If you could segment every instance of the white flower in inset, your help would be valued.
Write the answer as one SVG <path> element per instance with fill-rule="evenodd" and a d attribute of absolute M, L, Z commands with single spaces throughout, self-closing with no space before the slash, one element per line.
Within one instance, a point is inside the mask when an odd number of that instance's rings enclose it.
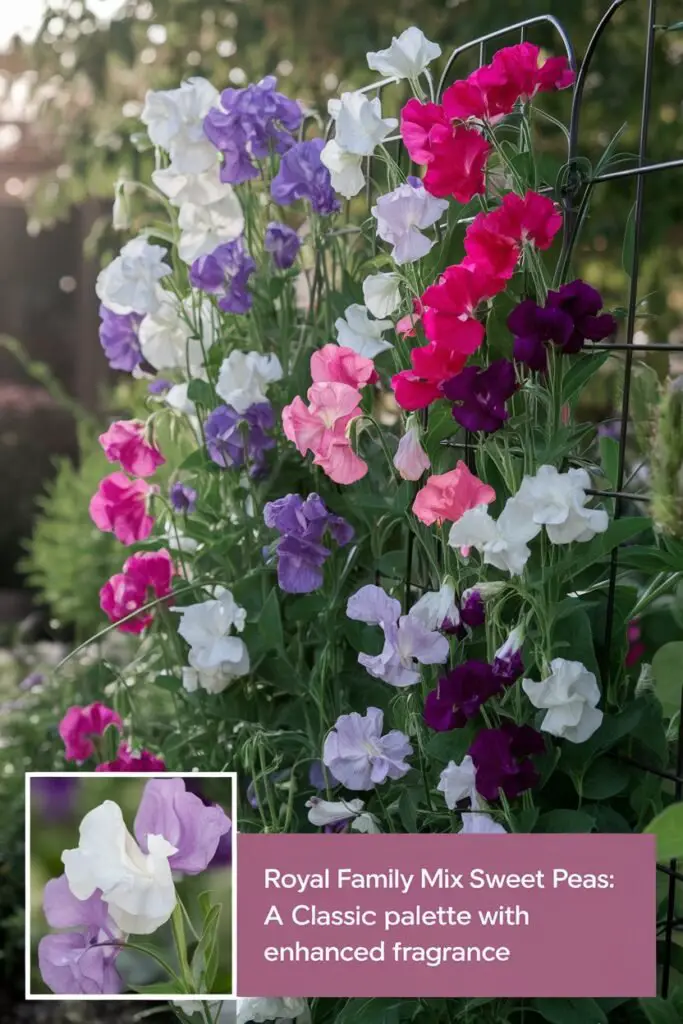
<path fill-rule="evenodd" d="M 506 829 L 501 825 L 493 820 L 490 814 L 477 812 L 464 812 L 462 815 L 462 828 L 460 834 L 507 834 Z"/>
<path fill-rule="evenodd" d="M 399 306 L 401 301 L 400 288 L 400 275 L 394 272 L 379 273 L 366 277 L 362 285 L 365 304 L 373 316 L 380 318 L 390 316 Z"/>
<path fill-rule="evenodd" d="M 235 677 L 246 674 L 250 667 L 248 650 L 243 640 L 230 634 L 233 628 L 239 632 L 243 630 L 246 619 L 246 610 L 236 603 L 230 591 L 222 587 L 217 587 L 211 600 L 172 610 L 180 614 L 178 633 L 191 645 L 188 658 L 191 668 L 198 670 L 200 674 L 194 681 L 203 686 L 201 673 L 210 673 L 219 668 L 227 676 Z"/>
<path fill-rule="evenodd" d="M 273 354 L 264 355 L 253 351 L 246 352 L 234 349 L 222 362 L 216 387 L 217 394 L 238 413 L 243 414 L 253 405 L 267 402 L 267 387 L 283 378 L 283 369 L 277 356 Z"/>
<path fill-rule="evenodd" d="M 223 186 L 231 190 L 217 200 L 209 204 L 184 203 L 179 210 L 178 223 L 181 233 L 178 245 L 178 253 L 183 262 L 190 264 L 201 256 L 212 254 L 219 245 L 237 239 L 244 230 L 245 221 L 241 205 L 236 193 L 228 186 Z"/>
<path fill-rule="evenodd" d="M 308 814 L 308 819 L 311 824 L 320 827 L 334 824 L 351 819 L 360 814 L 364 807 L 364 801 L 357 798 L 347 801 L 327 801 L 321 798 L 314 796 L 307 801 L 305 806 L 309 809 Z"/>
<path fill-rule="evenodd" d="M 309 1020 L 307 1001 L 301 998 L 279 998 L 254 997 L 250 998 L 237 998 L 236 1003 L 237 1017 L 236 1024 L 266 1024 L 266 1022 L 277 1024 L 283 1024 L 287 1021 L 300 1020 L 300 1024 Z"/>
<path fill-rule="evenodd" d="M 165 260 L 166 251 L 163 247 L 150 244 L 145 237 L 139 236 L 126 244 L 121 250 L 119 255 L 99 273 L 95 288 L 97 296 L 106 308 L 119 315 L 134 313 L 143 314 L 154 313 L 158 309 L 163 293 L 157 282 L 172 272 Z"/>
<path fill-rule="evenodd" d="M 541 730 L 574 743 L 584 743 L 601 725 L 604 713 L 596 707 L 601 696 L 595 675 L 580 662 L 556 658 L 551 661 L 551 675 L 539 683 L 526 679 L 522 679 L 522 687 L 534 707 L 548 710 L 540 726 Z"/>
<path fill-rule="evenodd" d="M 181 306 L 173 296 L 165 294 L 156 312 L 145 317 L 139 326 L 139 339 L 143 358 L 157 369 L 178 369 L 192 377 L 205 378 L 204 355 L 214 341 L 211 303 L 208 298 L 203 299 L 200 307 L 198 325 L 201 329 L 202 341 L 198 338 L 192 326 L 192 308 L 186 299 Z"/>
<path fill-rule="evenodd" d="M 361 91 L 343 93 L 340 99 L 329 99 L 327 110 L 336 123 L 335 141 L 342 150 L 360 156 L 370 156 L 376 148 L 399 123 L 395 118 L 382 119 L 381 102 L 379 97 L 370 98 Z"/>
<path fill-rule="evenodd" d="M 353 153 L 348 152 L 341 147 L 336 139 L 327 141 L 320 154 L 321 163 L 329 170 L 332 188 L 347 199 L 354 197 L 363 189 L 366 180 L 362 168 L 362 157 Z"/>
<path fill-rule="evenodd" d="M 469 798 L 473 809 L 478 809 L 479 802 L 475 787 L 476 773 L 475 767 L 471 757 L 467 754 L 459 765 L 452 760 L 441 773 L 437 790 L 443 793 L 447 807 L 451 810 L 455 809 L 457 802 Z"/>
<path fill-rule="evenodd" d="M 382 832 L 376 816 L 368 812 L 364 812 L 356 817 L 351 826 L 352 830 L 365 834 L 381 834 Z"/>
<path fill-rule="evenodd" d="M 337 331 L 337 344 L 349 348 L 361 355 L 371 359 L 382 352 L 393 348 L 393 345 L 382 337 L 383 332 L 391 328 L 393 324 L 388 320 L 370 320 L 366 307 L 360 304 L 351 304 L 346 309 L 343 318 L 338 318 L 335 322 L 335 327 Z"/>
<path fill-rule="evenodd" d="M 586 503 L 589 499 L 586 490 L 590 485 L 590 477 L 584 469 L 571 469 L 565 473 L 560 473 L 554 466 L 545 465 L 540 467 L 534 477 L 524 477 L 516 498 L 522 510 L 521 514 L 531 514 L 534 522 L 540 526 L 545 525 L 549 540 L 555 544 L 590 541 L 597 533 L 605 532 L 608 526 L 608 516 L 605 510 L 585 508 Z"/>
<path fill-rule="evenodd" d="M 176 905 L 176 894 L 168 859 L 178 850 L 161 835 L 147 835 L 148 854 L 144 854 L 126 827 L 119 805 L 108 799 L 85 815 L 79 827 L 79 846 L 61 853 L 70 890 L 77 899 L 86 900 L 99 890 L 113 920 L 126 934 L 151 934 L 170 918 Z"/>
<path fill-rule="evenodd" d="M 456 628 L 460 622 L 460 611 L 455 599 L 455 590 L 453 585 L 445 581 L 437 592 L 426 592 L 409 611 L 410 616 L 417 619 L 427 630 L 440 630 L 446 628 Z"/>
<path fill-rule="evenodd" d="M 434 240 L 422 234 L 422 230 L 432 226 L 448 208 L 448 202 L 430 195 L 418 179 L 412 178 L 388 194 L 379 197 L 376 204 L 371 211 L 377 222 L 377 235 L 393 246 L 392 256 L 397 266 L 418 260 L 426 255 L 434 244 Z"/>
<path fill-rule="evenodd" d="M 424 450 L 421 443 L 421 431 L 417 421 L 411 416 L 407 424 L 405 433 L 399 441 L 393 463 L 402 478 L 406 480 L 417 481 L 431 465 L 430 459 Z"/>
<path fill-rule="evenodd" d="M 184 82 L 176 89 L 165 91 L 148 91 L 140 120 L 146 125 L 151 142 L 169 153 L 174 170 L 184 174 L 196 174 L 209 170 L 212 166 L 218 175 L 218 153 L 204 133 L 204 118 L 212 107 L 218 103 L 219 93 L 207 79 L 196 77 Z"/>
<path fill-rule="evenodd" d="M 439 57 L 441 53 L 440 45 L 428 41 L 421 30 L 413 26 L 405 30 L 398 38 L 393 36 L 391 46 L 384 50 L 366 53 L 368 67 L 384 76 L 415 80 L 433 60 Z"/>

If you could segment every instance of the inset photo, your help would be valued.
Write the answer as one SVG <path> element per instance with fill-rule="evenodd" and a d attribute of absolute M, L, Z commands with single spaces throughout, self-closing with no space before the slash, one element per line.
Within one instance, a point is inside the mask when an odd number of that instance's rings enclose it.
<path fill-rule="evenodd" d="M 28 773 L 26 777 L 26 999 L 178 999 L 191 997 L 232 998 L 234 976 L 234 890 L 236 810 L 235 774 Z"/>

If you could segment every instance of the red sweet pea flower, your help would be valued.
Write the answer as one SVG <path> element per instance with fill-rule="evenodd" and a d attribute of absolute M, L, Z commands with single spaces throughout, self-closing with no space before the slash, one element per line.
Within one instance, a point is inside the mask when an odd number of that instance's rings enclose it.
<path fill-rule="evenodd" d="M 427 288 L 422 297 L 422 302 L 426 308 L 423 319 L 426 336 L 431 341 L 445 340 L 457 334 L 461 340 L 463 351 L 471 345 L 470 353 L 480 346 L 483 329 L 479 333 L 473 326 L 476 321 L 470 320 L 481 302 L 490 298 L 502 291 L 505 285 L 504 279 L 493 276 L 486 266 L 460 264 L 446 269 L 438 282 Z"/>
<path fill-rule="evenodd" d="M 484 334 L 484 326 L 474 319 L 455 320 L 449 327 L 448 336 L 438 341 L 431 341 L 428 345 L 414 347 L 411 353 L 412 370 L 401 371 L 391 379 L 397 404 L 407 412 L 426 407 L 434 401 L 443 397 L 441 389 L 443 383 L 458 374 L 465 365 L 468 357 L 482 342 Z"/>
<path fill-rule="evenodd" d="M 532 242 L 540 249 L 547 249 L 562 226 L 562 216 L 557 207 L 549 198 L 529 190 L 523 197 L 511 192 L 505 195 L 500 206 L 491 212 L 479 214 L 468 228 L 465 237 L 465 249 L 469 262 L 494 277 L 509 279 L 515 270 L 523 242 Z"/>
<path fill-rule="evenodd" d="M 423 183 L 429 193 L 438 197 L 452 196 L 459 202 L 466 203 L 485 189 L 484 169 L 491 149 L 490 145 L 478 130 L 461 125 L 453 125 L 441 105 L 430 103 L 423 104 L 412 98 L 401 111 L 401 133 L 411 159 L 428 168 Z"/>

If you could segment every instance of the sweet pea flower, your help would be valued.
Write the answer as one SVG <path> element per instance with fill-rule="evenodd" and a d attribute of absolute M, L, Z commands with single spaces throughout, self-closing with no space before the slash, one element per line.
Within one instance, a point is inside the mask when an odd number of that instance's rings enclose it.
<path fill-rule="evenodd" d="M 381 272 L 369 276 L 364 279 L 362 287 L 366 307 L 372 315 L 380 319 L 389 316 L 394 313 L 401 303 L 400 284 L 401 279 L 399 274 L 392 272 Z"/>
<path fill-rule="evenodd" d="M 353 528 L 343 518 L 330 513 L 322 500 L 317 494 L 311 494 L 304 501 L 298 494 L 289 494 L 282 498 L 268 503 L 264 506 L 264 521 L 267 526 L 280 532 L 280 539 L 265 552 L 277 556 L 278 585 L 286 593 L 311 593 L 323 585 L 323 565 L 332 552 L 321 543 L 327 532 L 340 547 L 348 544 L 354 536 Z"/>
<path fill-rule="evenodd" d="M 146 477 L 153 475 L 158 467 L 166 462 L 159 449 L 145 439 L 145 423 L 136 420 L 117 421 L 104 433 L 99 438 L 99 442 L 109 462 L 119 462 L 123 470 L 133 476 Z"/>
<path fill-rule="evenodd" d="M 457 666 L 440 679 L 437 687 L 428 694 L 425 702 L 424 715 L 425 722 L 436 731 L 448 731 L 465 726 L 469 720 L 477 715 L 481 707 L 492 697 L 501 693 L 504 687 L 504 680 L 496 671 L 494 667 L 485 662 L 471 659 Z"/>
<path fill-rule="evenodd" d="M 335 322 L 338 344 L 343 347 L 352 349 L 360 355 L 370 359 L 374 358 L 382 352 L 392 349 L 393 345 L 382 337 L 383 333 L 392 327 L 391 320 L 371 320 L 368 315 L 368 310 L 364 305 L 352 304 L 346 308 L 343 318 L 338 318 Z"/>
<path fill-rule="evenodd" d="M 115 313 L 103 304 L 99 310 L 101 321 L 99 331 L 99 340 L 110 368 L 127 372 L 132 372 L 139 364 L 142 356 L 138 334 L 142 316 L 136 313 L 132 313 L 120 315 Z"/>
<path fill-rule="evenodd" d="M 474 548 L 481 554 L 484 564 L 490 564 L 513 575 L 521 575 L 531 553 L 527 543 L 539 534 L 540 528 L 529 515 L 526 507 L 514 497 L 508 500 L 498 520 L 493 520 L 484 504 L 471 508 L 451 527 L 448 542 L 452 547 L 459 548 L 464 557 L 468 557 L 470 549 Z"/>
<path fill-rule="evenodd" d="M 609 523 L 607 512 L 601 509 L 585 508 L 589 497 L 585 492 L 590 486 L 590 476 L 585 469 L 571 469 L 562 474 L 554 467 L 545 465 L 540 467 L 534 477 L 524 477 L 516 498 L 522 514 L 528 514 L 539 528 L 544 525 L 549 539 L 553 544 L 584 543 L 592 539 L 595 535 L 606 531 Z"/>
<path fill-rule="evenodd" d="M 471 745 L 469 752 L 476 769 L 476 791 L 488 801 L 498 800 L 500 790 L 510 799 L 514 799 L 538 783 L 539 776 L 531 758 L 544 752 L 545 746 L 541 735 L 529 726 L 521 726 L 507 721 L 499 728 L 481 730 Z"/>
<path fill-rule="evenodd" d="M 198 204 L 186 202 L 179 208 L 178 225 L 181 233 L 178 243 L 178 254 L 183 262 L 190 265 L 203 256 L 208 256 L 222 245 L 240 238 L 244 230 L 245 220 L 240 201 L 229 185 L 221 185 L 225 191 L 218 199 L 211 203 Z"/>
<path fill-rule="evenodd" d="M 459 802 L 468 799 L 473 807 L 478 807 L 478 800 L 475 787 L 475 767 L 471 757 L 467 754 L 459 764 L 451 760 L 441 773 L 437 790 L 443 793 L 446 804 L 449 810 L 454 810 Z"/>
<path fill-rule="evenodd" d="M 449 658 L 449 641 L 435 630 L 425 626 L 420 611 L 402 616 L 400 602 L 388 596 L 382 588 L 374 585 L 366 585 L 349 598 L 346 611 L 349 618 L 371 625 L 379 625 L 384 632 L 385 640 L 382 652 L 376 656 L 360 653 L 357 660 L 371 675 L 397 687 L 412 685 L 420 681 L 419 665 L 442 664 Z"/>
<path fill-rule="evenodd" d="M 218 306 L 224 312 L 236 314 L 246 314 L 251 308 L 253 300 L 248 284 L 251 276 L 256 268 L 255 262 L 246 250 L 242 236 L 220 245 L 211 252 L 196 259 L 190 269 L 190 281 L 193 286 L 218 298 Z"/>
<path fill-rule="evenodd" d="M 323 751 L 323 761 L 346 788 L 352 790 L 369 790 L 389 779 L 400 779 L 411 769 L 404 759 L 412 754 L 413 749 L 406 735 L 395 729 L 382 736 L 384 713 L 379 709 L 370 706 L 364 716 L 356 712 L 339 716 L 333 728 L 326 738 Z"/>
<path fill-rule="evenodd" d="M 219 805 L 207 805 L 195 794 L 186 790 L 185 781 L 180 778 L 151 779 L 145 785 L 134 823 L 134 834 L 143 853 L 147 853 L 150 840 L 161 835 L 177 850 L 168 857 L 168 862 L 172 870 L 191 875 L 199 874 L 207 868 L 215 856 L 221 837 L 228 834 L 233 826 L 230 819 Z"/>
<path fill-rule="evenodd" d="M 601 695 L 595 675 L 580 662 L 557 658 L 550 663 L 551 674 L 539 683 L 526 678 L 521 681 L 522 688 L 534 707 L 548 710 L 540 726 L 541 730 L 574 743 L 584 743 L 600 726 L 603 719 L 603 712 L 597 708 Z"/>
<path fill-rule="evenodd" d="M 430 341 L 445 342 L 452 341 L 454 336 L 462 335 L 462 323 L 469 324 L 474 335 L 474 329 L 470 322 L 481 305 L 502 291 L 505 286 L 504 280 L 490 273 L 488 268 L 476 265 L 460 264 L 446 268 L 436 283 L 426 289 L 421 299 L 423 322 L 426 336 Z M 484 332 L 482 328 L 473 338 L 467 354 L 471 354 L 481 342 Z"/>
<path fill-rule="evenodd" d="M 139 634 L 152 623 L 154 617 L 152 609 L 123 622 L 132 613 L 139 610 L 153 598 L 163 599 L 172 593 L 171 582 L 175 571 L 172 559 L 168 551 L 163 549 L 158 551 L 140 552 L 133 555 L 125 562 L 121 573 L 113 575 L 100 591 L 100 606 L 112 623 L 120 623 L 119 631 Z"/>
<path fill-rule="evenodd" d="M 453 418 L 466 429 L 472 432 L 494 433 L 501 428 L 509 416 L 505 403 L 514 395 L 518 386 L 513 363 L 506 359 L 492 361 L 485 369 L 475 366 L 465 366 L 458 375 L 443 384 L 442 390 L 445 398 L 454 403 L 452 411 Z"/>
<path fill-rule="evenodd" d="M 450 632 L 457 628 L 460 623 L 460 610 L 456 601 L 454 585 L 446 579 L 437 592 L 426 592 L 413 606 L 410 610 L 411 616 L 419 620 L 428 630 L 440 630 Z"/>
<path fill-rule="evenodd" d="M 544 250 L 550 247 L 555 236 L 562 226 L 562 216 L 556 204 L 548 197 L 528 190 L 523 197 L 511 192 L 504 195 L 501 205 L 492 211 L 478 214 L 466 230 L 464 243 L 467 260 L 496 278 L 509 279 L 515 270 L 524 244 L 533 244 L 539 249 Z"/>
<path fill-rule="evenodd" d="M 179 481 L 175 481 L 171 486 L 169 490 L 169 498 L 172 508 L 177 512 L 186 515 L 192 514 L 196 509 L 197 495 L 197 491 L 190 486 Z"/>
<path fill-rule="evenodd" d="M 97 702 L 84 707 L 72 705 L 59 723 L 58 731 L 65 745 L 64 759 L 81 764 L 94 755 L 96 749 L 92 737 L 101 737 L 109 726 L 113 725 L 122 731 L 123 725 L 121 718 L 117 712 L 103 704 Z"/>
<path fill-rule="evenodd" d="M 372 359 L 359 353 L 351 347 L 340 344 L 327 344 L 312 354 L 310 361 L 311 378 L 314 383 L 341 383 L 359 390 L 367 384 L 372 384 L 377 380 L 377 376 Z"/>
<path fill-rule="evenodd" d="M 167 151 L 174 169 L 181 174 L 198 174 L 212 169 L 217 170 L 217 157 L 216 150 L 204 133 L 203 122 L 210 109 L 217 103 L 219 94 L 213 85 L 204 78 L 196 77 L 183 82 L 179 88 L 166 91 L 147 91 L 141 121 L 146 125 L 149 137 L 153 144 Z"/>
<path fill-rule="evenodd" d="M 231 185 L 222 182 L 216 173 L 217 164 L 215 158 L 207 171 L 199 173 L 182 173 L 173 165 L 153 171 L 151 177 L 153 183 L 168 199 L 171 204 L 179 209 L 186 205 L 196 207 L 215 206 L 225 199 L 237 195 Z"/>
<path fill-rule="evenodd" d="M 214 340 L 214 333 L 212 329 L 212 310 L 210 300 L 206 299 L 200 304 L 197 319 L 197 333 L 191 325 L 195 316 L 189 299 L 181 304 L 169 295 L 164 295 L 155 313 L 145 317 L 140 325 L 139 334 L 142 355 L 156 370 L 177 369 L 192 377 L 205 378 L 204 359 Z M 201 334 L 201 342 L 196 334 Z"/>
<path fill-rule="evenodd" d="M 348 435 L 348 428 L 351 422 L 361 414 L 360 403 L 361 397 L 360 392 L 350 385 L 336 382 L 319 382 L 312 385 L 307 394 L 309 403 L 308 408 L 298 395 L 282 412 L 282 422 L 285 436 L 295 444 L 302 456 L 310 450 L 314 456 L 314 464 L 319 465 L 334 482 L 348 485 L 362 478 L 368 472 L 367 464 L 353 452 Z"/>
<path fill-rule="evenodd" d="M 365 184 L 366 180 L 362 167 L 363 157 L 346 151 L 338 143 L 335 139 L 331 139 L 324 146 L 320 153 L 320 160 L 329 173 L 331 186 L 333 190 L 348 199 L 352 198 L 362 190 Z"/>
<path fill-rule="evenodd" d="M 246 620 L 246 611 L 235 602 L 231 592 L 225 588 L 218 586 L 212 599 L 192 605 L 173 609 L 180 614 L 178 633 L 190 644 L 189 664 L 198 674 L 195 680 L 198 685 L 205 673 L 215 677 L 220 669 L 223 690 L 231 679 L 248 673 L 250 669 L 249 653 L 243 640 L 231 634 L 233 630 L 242 633 Z M 216 687 L 210 692 L 221 692 Z"/>
<path fill-rule="evenodd" d="M 284 371 L 276 354 L 263 354 L 252 351 L 233 350 L 221 363 L 216 388 L 217 394 L 238 413 L 245 413 L 250 407 L 267 401 L 267 390 L 269 385 L 282 379 Z"/>
<path fill-rule="evenodd" d="M 236 1000 L 237 1019 L 235 1024 L 265 1024 L 270 1021 L 276 1024 L 297 1020 L 298 1024 L 310 1024 L 306 1000 L 299 998 L 240 998 Z"/>
<path fill-rule="evenodd" d="M 98 297 L 104 306 L 112 312 L 119 315 L 156 313 L 162 293 L 158 282 L 172 272 L 170 266 L 165 262 L 166 250 L 161 246 L 150 244 L 142 235 L 126 244 L 115 259 L 99 273 L 95 289 Z"/>
<path fill-rule="evenodd" d="M 322 827 L 349 822 L 359 814 L 365 806 L 363 801 L 359 799 L 332 802 L 313 796 L 305 804 L 308 809 L 308 819 L 310 823 L 318 827 Z"/>
<path fill-rule="evenodd" d="M 397 404 L 406 411 L 416 411 L 443 397 L 443 387 L 446 382 L 459 374 L 467 361 L 469 354 L 477 348 L 483 339 L 484 333 L 483 325 L 474 319 L 466 318 L 458 322 L 457 332 L 451 335 L 448 340 L 432 341 L 427 345 L 414 347 L 411 352 L 412 370 L 404 370 L 393 376 L 391 382 Z"/>
<path fill-rule="evenodd" d="M 152 492 L 152 488 L 143 480 L 130 480 L 124 473 L 118 472 L 105 477 L 100 483 L 97 492 L 91 499 L 89 509 L 91 519 L 100 530 L 113 533 L 121 543 L 128 545 L 145 540 L 150 536 L 155 520 L 147 511 L 147 498 Z"/>
<path fill-rule="evenodd" d="M 376 148 L 399 123 L 395 118 L 382 118 L 381 101 L 379 97 L 370 98 L 360 91 L 342 93 L 340 99 L 329 99 L 328 104 L 328 111 L 336 126 L 335 140 L 340 148 L 346 152 L 360 156 L 370 156 Z"/>
<path fill-rule="evenodd" d="M 379 197 L 376 204 L 371 211 L 377 222 L 377 235 L 393 247 L 391 255 L 397 265 L 414 262 L 425 256 L 435 244 L 435 240 L 428 237 L 421 232 L 436 223 L 448 207 L 448 203 L 429 194 L 420 180 L 416 178 L 409 178 L 406 182 L 387 194 Z"/>
<path fill-rule="evenodd" d="M 176 894 L 168 858 L 178 851 L 160 834 L 147 836 L 148 853 L 144 854 L 127 829 L 119 805 L 109 799 L 85 815 L 79 827 L 79 847 L 63 851 L 61 858 L 70 890 L 77 899 L 86 900 L 99 890 L 114 923 L 126 933 L 142 935 L 153 933 L 170 918 L 176 904 Z"/>
<path fill-rule="evenodd" d="M 384 76 L 402 79 L 416 80 L 425 70 L 430 63 L 441 55 L 440 45 L 430 42 L 419 29 L 413 26 L 403 31 L 399 37 L 392 37 L 391 47 L 375 52 L 368 52 L 366 56 L 368 67 Z"/>
<path fill-rule="evenodd" d="M 523 663 L 521 653 L 525 635 L 520 627 L 516 627 L 510 633 L 505 641 L 496 651 L 494 655 L 493 666 L 495 673 L 506 682 L 511 683 L 516 681 L 523 673 Z"/>
<path fill-rule="evenodd" d="M 295 262 L 301 246 L 301 239 L 294 229 L 285 224 L 277 222 L 269 222 L 265 233 L 263 245 L 264 251 L 271 253 L 275 266 L 279 269 L 289 269 Z"/>
<path fill-rule="evenodd" d="M 443 474 L 431 476 L 415 498 L 412 508 L 414 514 L 427 526 L 445 521 L 458 522 L 468 510 L 493 502 L 496 496 L 493 488 L 479 480 L 468 468 L 464 462 L 459 461 L 454 469 Z"/>
<path fill-rule="evenodd" d="M 204 432 L 208 454 L 212 461 L 223 468 L 230 468 L 248 466 L 250 476 L 257 477 L 266 471 L 266 452 L 275 447 L 275 440 L 270 433 L 276 423 L 272 407 L 269 402 L 261 402 L 248 407 L 244 413 L 238 413 L 232 406 L 222 405 L 212 410 L 204 424 Z"/>
<path fill-rule="evenodd" d="M 507 834 L 506 829 L 501 825 L 495 821 L 489 813 L 471 812 L 466 812 L 461 815 L 462 821 L 462 828 L 459 834 Z"/>
<path fill-rule="evenodd" d="M 304 199 L 310 203 L 313 212 L 323 215 L 328 215 L 338 212 L 340 207 L 335 195 L 329 168 L 323 160 L 324 144 L 322 139 L 315 138 L 295 144 L 281 160 L 278 172 L 271 182 L 271 195 L 275 202 L 282 206 L 290 205 L 297 200 Z"/>
<path fill-rule="evenodd" d="M 143 749 L 135 753 L 127 743 L 122 743 L 118 749 L 116 757 L 113 761 L 100 764 L 94 769 L 98 772 L 111 773 L 139 772 L 156 773 L 166 770 L 165 761 L 148 751 Z"/>
<path fill-rule="evenodd" d="M 424 186 L 431 195 L 438 197 L 451 196 L 461 203 L 467 203 L 476 195 L 485 192 L 485 168 L 492 147 L 478 129 L 461 124 L 452 124 L 441 104 L 423 103 L 413 97 L 401 110 L 401 134 L 411 159 L 427 168 L 424 178 Z"/>
<path fill-rule="evenodd" d="M 393 464 L 403 479 L 414 481 L 419 480 L 422 476 L 432 465 L 422 446 L 420 438 L 421 433 L 419 425 L 415 419 L 410 417 L 406 426 L 406 431 L 399 441 L 397 450 L 393 460 Z"/>

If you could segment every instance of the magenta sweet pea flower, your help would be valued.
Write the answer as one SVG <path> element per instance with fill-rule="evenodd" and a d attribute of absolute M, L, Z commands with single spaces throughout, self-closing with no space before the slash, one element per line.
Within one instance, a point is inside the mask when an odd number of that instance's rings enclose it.
<path fill-rule="evenodd" d="M 120 542 L 127 545 L 146 540 L 151 533 L 155 520 L 147 511 L 147 499 L 153 489 L 143 480 L 130 480 L 123 472 L 116 472 L 103 479 L 91 500 L 89 508 L 91 518 L 100 531 L 113 533 Z"/>
<path fill-rule="evenodd" d="M 111 427 L 98 438 L 108 461 L 120 463 L 122 469 L 133 476 L 144 477 L 152 476 L 158 467 L 165 463 L 165 459 L 159 450 L 145 439 L 145 425 L 139 420 L 122 421 L 114 422 Z"/>
<path fill-rule="evenodd" d="M 519 726 L 507 721 L 499 728 L 482 730 L 471 745 L 469 753 L 476 768 L 476 789 L 488 801 L 498 800 L 500 789 L 511 800 L 538 783 L 540 777 L 530 757 L 544 753 L 545 748 L 544 741 L 540 734 L 530 726 Z"/>
<path fill-rule="evenodd" d="M 163 549 L 159 551 L 140 552 L 133 555 L 125 562 L 122 572 L 112 576 L 100 590 L 100 606 L 112 623 L 119 623 L 119 631 L 140 634 L 155 618 L 151 609 L 123 622 L 132 613 L 142 608 L 154 598 L 160 599 L 168 596 L 172 593 L 171 584 L 174 573 L 174 566 L 171 556 L 167 550 Z"/>
<path fill-rule="evenodd" d="M 145 786 L 134 824 L 134 833 L 143 852 L 147 852 L 147 836 L 152 835 L 161 835 L 176 848 L 177 852 L 169 856 L 169 863 L 173 870 L 193 875 L 198 874 L 206 869 L 215 856 L 221 837 L 231 832 L 232 822 L 219 805 L 207 805 L 195 794 L 186 790 L 185 783 L 181 778 L 151 779 Z"/>
<path fill-rule="evenodd" d="M 95 753 L 95 746 L 92 738 L 102 736 L 109 725 L 115 725 L 119 730 L 123 728 L 122 720 L 116 711 L 98 702 L 84 707 L 71 706 L 59 724 L 58 731 L 65 745 L 65 760 L 83 763 Z"/>
<path fill-rule="evenodd" d="M 166 770 L 165 762 L 160 758 L 143 749 L 135 755 L 127 743 L 122 743 L 119 748 L 115 760 L 98 765 L 95 770 L 99 772 L 145 772 L 154 773 Z"/>

